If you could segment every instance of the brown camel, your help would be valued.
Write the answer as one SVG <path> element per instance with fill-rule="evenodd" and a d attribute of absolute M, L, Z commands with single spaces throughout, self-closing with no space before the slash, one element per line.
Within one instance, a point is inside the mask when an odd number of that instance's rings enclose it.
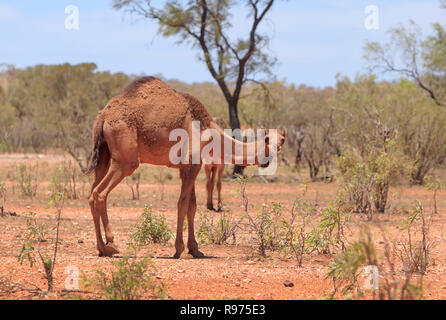
<path fill-rule="evenodd" d="M 277 148 L 279 153 L 283 140 L 275 145 L 269 141 L 268 132 L 264 140 L 253 142 L 254 145 L 238 141 L 229 136 L 214 122 L 204 106 L 196 98 L 172 89 L 159 79 L 152 77 L 144 77 L 133 82 L 119 95 L 111 99 L 104 109 L 99 112 L 93 127 L 93 148 L 89 171 L 95 173 L 89 201 L 95 227 L 97 246 L 100 256 L 110 256 L 118 252 L 113 243 L 114 238 L 109 223 L 106 205 L 108 195 L 125 177 L 131 175 L 140 163 L 144 163 L 179 168 L 181 181 L 181 191 L 177 206 L 177 228 L 175 244 L 176 252 L 174 257 L 179 258 L 184 251 L 183 232 L 183 225 L 186 215 L 188 224 L 188 239 L 187 246 L 190 254 L 194 257 L 204 256 L 198 249 L 198 245 L 194 235 L 194 218 L 196 210 L 195 181 L 201 167 L 201 152 L 214 138 L 204 141 L 199 140 L 199 150 L 193 146 L 192 138 L 188 140 L 190 153 L 187 154 L 189 160 L 193 159 L 198 153 L 199 163 L 190 162 L 174 164 L 171 160 L 170 150 L 178 141 L 170 141 L 169 136 L 173 129 L 182 129 L 191 137 L 193 132 L 193 121 L 199 121 L 201 133 L 208 128 L 215 129 L 221 139 L 222 161 L 227 159 L 228 154 L 224 154 L 227 148 L 222 148 L 228 144 L 233 148 L 229 157 L 233 163 L 241 165 L 250 165 L 250 159 L 247 155 L 253 146 L 256 153 L 254 165 L 268 166 L 271 160 L 270 147 Z M 243 149 L 243 157 L 234 154 L 235 147 Z M 106 243 L 104 243 L 101 233 L 100 219 L 105 232 Z M 257 157 L 257 150 L 264 150 L 263 159 Z"/>
<path fill-rule="evenodd" d="M 225 167 L 225 163 L 220 163 L 218 164 L 205 164 L 204 167 L 207 180 L 206 189 L 207 187 L 207 209 L 214 211 L 220 212 L 222 209 L 221 191 L 222 187 L 222 178 Z M 277 139 L 279 142 L 280 146 L 282 146 L 285 140 L 287 131 L 286 129 L 282 130 L 278 130 L 277 135 Z M 213 203 L 213 191 L 216 184 L 217 190 L 217 209 L 214 208 Z"/>

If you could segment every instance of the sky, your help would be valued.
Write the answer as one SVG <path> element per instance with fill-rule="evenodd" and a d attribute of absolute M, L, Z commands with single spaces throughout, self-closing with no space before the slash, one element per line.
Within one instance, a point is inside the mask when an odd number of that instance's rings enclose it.
<path fill-rule="evenodd" d="M 0 1 L 0 63 L 12 64 L 20 68 L 40 64 L 48 64 L 94 62 L 100 71 L 123 72 L 130 74 L 157 74 L 187 82 L 213 81 L 204 64 L 197 59 L 199 53 L 186 44 L 177 44 L 174 38 L 164 38 L 156 33 L 158 29 L 156 23 L 112 9 L 111 0 L 34 0 Z M 413 19 L 421 28 L 425 36 L 433 32 L 432 24 L 436 22 L 446 24 L 446 9 L 440 9 L 439 0 L 294 0 L 282 1 L 278 0 L 260 29 L 271 37 L 269 52 L 277 58 L 278 62 L 272 73 L 279 79 L 292 83 L 320 87 L 335 85 L 337 73 L 353 78 L 357 75 L 366 72 L 366 64 L 362 57 L 365 40 L 384 42 L 388 40 L 388 30 Z M 246 17 L 246 7 L 239 6 L 233 16 L 235 25 L 230 35 L 237 36 L 246 35 L 249 21 Z M 79 28 L 70 30 L 64 25 L 69 14 L 65 12 L 66 6 L 74 5 L 79 11 Z M 370 4 L 379 9 L 379 29 L 366 29 L 365 22 L 370 13 L 365 11 Z"/>

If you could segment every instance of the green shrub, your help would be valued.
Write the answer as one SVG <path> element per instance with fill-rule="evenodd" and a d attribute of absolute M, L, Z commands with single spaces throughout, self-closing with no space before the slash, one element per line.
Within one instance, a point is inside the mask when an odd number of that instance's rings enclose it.
<path fill-rule="evenodd" d="M 163 299 L 167 298 L 167 289 L 164 283 L 158 284 L 153 278 L 155 274 L 155 268 L 150 256 L 148 255 L 141 258 L 133 258 L 126 254 L 120 259 L 113 262 L 114 269 L 109 276 L 102 270 L 95 270 L 95 276 L 91 279 L 84 277 L 83 284 L 87 289 L 92 289 L 106 299 L 115 300 L 133 300 L 143 298 L 149 291 L 153 299 Z"/>
<path fill-rule="evenodd" d="M 36 253 L 44 268 L 45 276 L 44 274 L 48 287 L 48 291 L 53 291 L 54 283 L 53 273 L 56 262 L 59 242 L 59 233 L 62 209 L 63 209 L 65 197 L 63 193 L 55 193 L 51 195 L 51 200 L 50 204 L 57 209 L 56 223 L 53 250 L 50 252 L 48 248 L 47 249 L 41 248 L 41 243 L 46 241 L 46 236 L 49 232 L 47 226 L 43 224 L 38 224 L 35 213 L 29 212 L 26 219 L 27 233 L 22 244 L 21 250 L 18 256 L 18 261 L 22 264 L 26 259 L 32 268 L 36 260 L 35 256 Z"/>
<path fill-rule="evenodd" d="M 341 180 L 340 197 L 346 197 L 350 204 L 352 211 L 366 214 L 369 220 L 371 220 L 374 212 L 384 212 L 387 207 L 389 189 L 392 184 L 398 181 L 399 178 L 409 176 L 411 168 L 410 163 L 397 149 L 393 140 L 387 140 L 384 150 L 376 150 L 372 149 L 362 155 L 356 150 L 346 151 L 343 155 L 339 157 L 338 166 Z"/>
<path fill-rule="evenodd" d="M 280 249 L 282 245 L 284 234 L 284 230 L 281 225 L 282 215 L 282 207 L 280 202 L 273 202 L 271 206 L 264 204 L 260 212 L 256 216 L 247 215 L 248 219 L 248 226 L 254 231 L 255 235 L 253 239 L 255 247 L 256 247 L 260 256 L 265 257 L 267 256 L 266 251 L 271 249 L 271 251 Z"/>
<path fill-rule="evenodd" d="M 360 279 L 365 273 L 365 266 L 375 267 L 377 271 L 376 278 L 371 280 L 376 282 L 377 288 L 371 288 L 373 298 L 392 300 L 416 299 L 422 297 L 423 291 L 423 274 L 415 278 L 415 269 L 404 269 L 404 261 L 398 253 L 397 242 L 390 243 L 383 229 L 381 229 L 383 238 L 383 256 L 378 255 L 371 232 L 368 228 L 362 227 L 358 240 L 351 243 L 344 251 L 340 253 L 329 263 L 327 277 L 332 279 L 334 289 L 329 297 L 334 298 L 339 291 L 346 299 L 358 299 L 363 297 L 368 288 L 363 286 Z M 402 264 L 402 271 L 396 268 Z M 401 261 L 395 261 L 396 258 Z"/>
<path fill-rule="evenodd" d="M 200 225 L 197 234 L 198 241 L 203 244 L 217 244 L 219 245 L 227 243 L 228 239 L 232 238 L 234 244 L 236 240 L 236 230 L 238 227 L 238 223 L 233 219 L 231 214 L 226 212 L 222 212 L 219 218 L 215 222 L 214 215 L 218 213 L 208 214 L 205 213 L 200 215 L 200 219 L 199 221 Z"/>
<path fill-rule="evenodd" d="M 39 183 L 38 169 L 38 165 L 29 166 L 25 164 L 21 164 L 18 169 L 17 179 L 21 192 L 24 197 L 34 198 L 36 196 Z"/>
<path fill-rule="evenodd" d="M 406 272 L 415 272 L 424 274 L 428 268 L 431 258 L 431 254 L 433 243 L 429 236 L 429 231 L 432 219 L 432 215 L 429 217 L 426 216 L 422 203 L 420 201 L 416 201 L 409 216 L 403 220 L 399 228 L 401 232 L 405 232 L 407 236 L 406 240 L 401 240 L 396 248 L 398 254 L 402 262 Z"/>
<path fill-rule="evenodd" d="M 139 221 L 136 226 L 136 231 L 131 237 L 135 244 L 139 246 L 148 244 L 153 243 L 160 243 L 165 244 L 171 239 L 172 233 L 169 228 L 166 221 L 165 217 L 162 215 L 157 216 L 153 214 L 151 205 L 146 205 L 142 214 L 139 219 Z"/>
<path fill-rule="evenodd" d="M 312 212 L 314 211 L 314 206 L 298 197 L 293 204 L 289 218 L 283 217 L 281 222 L 284 230 L 284 236 L 281 248 L 282 252 L 286 254 L 292 254 L 296 260 L 299 266 L 301 268 L 304 254 L 308 252 L 307 245 L 308 238 L 311 233 L 306 230 Z"/>
<path fill-rule="evenodd" d="M 330 206 L 322 210 L 320 215 L 320 219 L 318 223 L 310 232 L 306 240 L 309 253 L 316 252 L 320 254 L 331 254 L 337 251 L 345 249 L 346 244 L 345 228 L 347 223 L 350 219 L 350 216 L 342 210 L 342 207 L 331 205 Z"/>

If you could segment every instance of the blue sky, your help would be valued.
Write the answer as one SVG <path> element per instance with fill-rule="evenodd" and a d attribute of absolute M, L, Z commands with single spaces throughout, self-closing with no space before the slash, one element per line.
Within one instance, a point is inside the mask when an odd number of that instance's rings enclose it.
<path fill-rule="evenodd" d="M 188 82 L 212 80 L 204 65 L 197 60 L 197 52 L 193 51 L 186 45 L 177 45 L 174 39 L 167 39 L 157 35 L 157 27 L 155 23 L 139 19 L 111 8 L 111 0 L 78 0 L 0 1 L 0 62 L 22 67 L 39 64 L 95 62 L 100 70 L 121 71 L 131 74 L 154 74 L 161 73 L 168 78 L 174 78 Z M 446 9 L 439 9 L 439 0 L 289 0 L 278 1 L 262 28 L 273 37 L 269 49 L 277 58 L 279 63 L 273 71 L 277 78 L 295 83 L 321 87 L 335 84 L 337 72 L 352 77 L 365 71 L 362 48 L 366 40 L 383 41 L 387 39 L 387 30 L 411 19 L 420 25 L 425 35 L 432 32 L 431 24 L 438 21 L 446 25 Z M 377 30 L 368 30 L 364 27 L 365 9 L 367 5 L 376 5 L 379 9 L 381 27 Z M 67 30 L 64 25 L 66 17 L 65 7 L 72 4 L 79 8 L 79 30 Z M 235 13 L 235 34 L 242 34 L 247 22 L 243 15 Z"/>

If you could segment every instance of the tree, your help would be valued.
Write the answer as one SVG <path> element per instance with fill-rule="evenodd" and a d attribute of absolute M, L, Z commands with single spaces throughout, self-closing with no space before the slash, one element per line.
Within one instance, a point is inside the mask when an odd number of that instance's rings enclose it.
<path fill-rule="evenodd" d="M 123 86 L 130 81 L 129 77 L 121 73 L 98 72 L 95 63 L 83 63 L 76 65 L 65 64 L 61 65 L 38 65 L 22 69 L 16 69 L 10 66 L 2 75 L 7 81 L 7 89 L 4 98 L 0 100 L 0 151 L 31 151 L 35 152 L 50 148 L 60 148 L 69 153 L 77 162 L 83 172 L 86 166 L 91 147 L 91 128 L 98 111 L 103 108 L 112 97 L 121 91 Z"/>
<path fill-rule="evenodd" d="M 446 90 L 444 89 L 446 84 L 446 30 L 438 23 L 434 24 L 435 34 L 424 40 L 422 38 L 421 30 L 412 19 L 408 26 L 400 26 L 389 31 L 391 38 L 391 42 L 383 45 L 376 42 L 367 42 L 365 47 L 366 53 L 364 57 L 369 63 L 372 70 L 376 69 L 383 72 L 391 72 L 400 74 L 412 80 L 421 88 L 426 91 L 434 102 L 440 106 L 446 106 Z M 446 0 L 441 0 L 441 7 L 446 9 Z"/>
<path fill-rule="evenodd" d="M 230 125 L 232 129 L 240 129 L 240 122 L 238 112 L 238 106 L 243 85 L 250 81 L 257 82 L 256 75 L 270 75 L 271 68 L 275 63 L 275 59 L 270 57 L 265 51 L 269 42 L 269 36 L 259 33 L 259 26 L 273 5 L 274 0 L 252 0 L 246 1 L 251 22 L 248 36 L 244 39 L 238 38 L 234 40 L 229 36 L 232 25 L 231 20 L 231 9 L 237 6 L 237 2 L 228 0 L 191 0 L 184 3 L 173 0 L 167 1 L 162 9 L 154 7 L 150 0 L 113 0 L 114 9 L 124 9 L 131 13 L 156 21 L 159 26 L 159 33 L 166 37 L 177 37 L 179 43 L 188 43 L 200 52 L 200 58 L 205 64 L 208 70 L 217 83 L 223 94 L 228 106 Z M 243 172 L 242 167 L 236 166 L 233 174 L 239 174 Z M 241 133 L 236 133 L 235 138 L 241 140 Z"/>

